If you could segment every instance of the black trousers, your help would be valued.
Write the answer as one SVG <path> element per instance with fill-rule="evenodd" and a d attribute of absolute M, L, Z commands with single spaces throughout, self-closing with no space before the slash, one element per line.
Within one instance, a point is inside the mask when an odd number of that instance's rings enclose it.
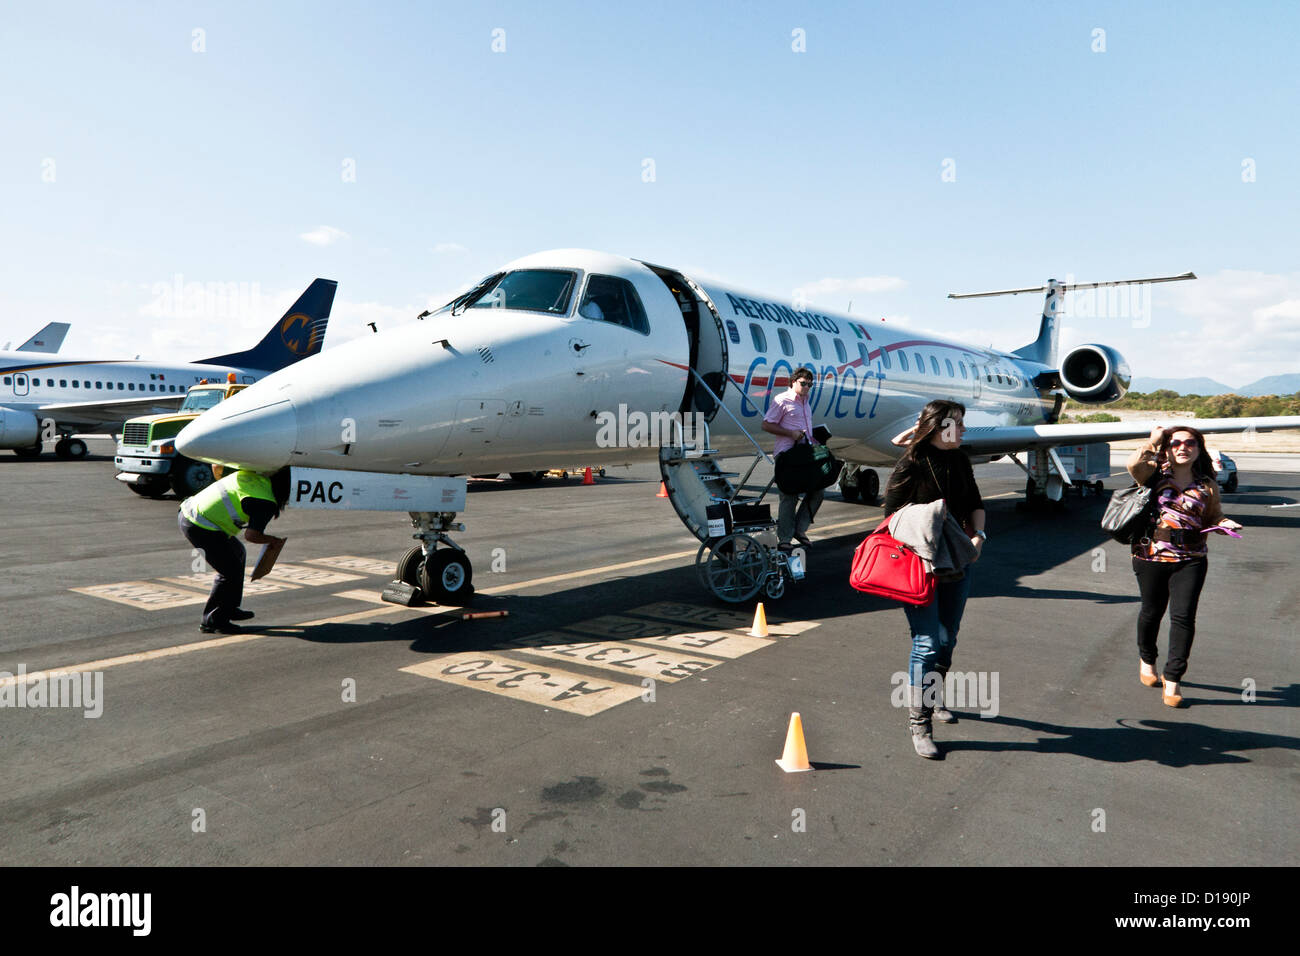
<path fill-rule="evenodd" d="M 1207 575 L 1208 563 L 1206 557 L 1177 562 L 1146 561 L 1133 557 L 1133 565 L 1141 595 L 1142 605 L 1137 624 L 1137 642 L 1141 660 L 1152 665 L 1157 661 L 1157 637 L 1166 609 L 1170 609 L 1170 627 L 1169 650 L 1163 674 L 1168 681 L 1180 681 L 1185 673 L 1195 633 L 1195 621 L 1199 599 Z"/>
<path fill-rule="evenodd" d="M 246 552 L 239 538 L 221 532 L 202 528 L 188 521 L 183 514 L 178 512 L 178 522 L 181 532 L 194 547 L 202 551 L 207 562 L 217 573 L 209 598 L 204 608 L 203 623 L 212 627 L 230 623 L 230 613 L 239 607 L 242 601 Z"/>

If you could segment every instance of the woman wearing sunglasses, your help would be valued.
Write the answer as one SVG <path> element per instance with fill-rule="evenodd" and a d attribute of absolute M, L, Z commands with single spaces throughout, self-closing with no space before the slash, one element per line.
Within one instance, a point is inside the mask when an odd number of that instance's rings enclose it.
<path fill-rule="evenodd" d="M 1169 650 L 1163 673 L 1163 703 L 1178 708 L 1183 702 L 1180 690 L 1194 636 L 1197 607 L 1208 569 L 1206 534 L 1213 529 L 1235 532 L 1243 526 L 1223 516 L 1218 487 L 1202 433 L 1193 427 L 1154 428 L 1147 444 L 1136 449 L 1126 466 L 1135 481 L 1144 485 L 1155 476 L 1153 491 L 1159 511 L 1152 530 L 1132 543 L 1133 566 L 1143 601 L 1137 625 L 1137 641 L 1140 657 L 1140 681 L 1148 687 L 1162 684 L 1157 672 L 1157 636 L 1167 607 L 1170 611 Z"/>

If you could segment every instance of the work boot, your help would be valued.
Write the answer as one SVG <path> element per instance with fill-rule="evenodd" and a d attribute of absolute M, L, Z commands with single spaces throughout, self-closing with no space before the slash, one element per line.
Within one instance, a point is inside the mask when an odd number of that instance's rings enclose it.
<path fill-rule="evenodd" d="M 918 755 L 930 759 L 938 759 L 939 751 L 932 737 L 931 708 L 909 708 L 909 722 L 914 748 Z"/>
<path fill-rule="evenodd" d="M 936 669 L 939 679 L 936 689 L 936 698 L 933 710 L 933 718 L 943 723 L 956 723 L 959 718 L 945 707 L 944 698 L 947 669 Z"/>

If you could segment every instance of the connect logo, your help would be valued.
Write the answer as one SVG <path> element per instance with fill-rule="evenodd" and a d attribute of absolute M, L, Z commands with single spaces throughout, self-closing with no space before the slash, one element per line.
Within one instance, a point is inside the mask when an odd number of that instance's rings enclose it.
<path fill-rule="evenodd" d="M 317 334 L 313 318 L 303 313 L 293 313 L 282 320 L 280 330 L 283 343 L 294 355 L 305 355 L 310 353 L 317 341 Z"/>

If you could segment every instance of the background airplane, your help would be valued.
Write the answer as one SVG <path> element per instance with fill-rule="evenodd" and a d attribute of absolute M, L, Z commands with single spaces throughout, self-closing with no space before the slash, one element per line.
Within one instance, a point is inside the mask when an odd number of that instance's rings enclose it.
<path fill-rule="evenodd" d="M 55 452 L 62 458 L 77 458 L 86 455 L 86 442 L 71 436 L 78 431 L 112 431 L 127 418 L 179 408 L 189 386 L 203 379 L 225 381 L 232 372 L 241 382 L 252 382 L 321 351 L 337 284 L 334 280 L 316 279 L 253 349 L 182 363 L 158 363 L 129 360 L 33 360 L 31 353 L 0 352 L 0 448 L 10 448 L 20 457 L 37 457 L 44 441 L 57 438 Z"/>
<path fill-rule="evenodd" d="M 951 398 L 967 405 L 965 447 L 976 462 L 1029 450 L 1032 494 L 1052 493 L 1050 461 L 1054 446 L 1146 436 L 1153 422 L 1072 425 L 1056 423 L 1065 396 L 1093 405 L 1115 401 L 1127 391 L 1131 373 L 1122 355 L 1103 344 L 1081 345 L 1057 358 L 1057 314 L 1066 286 L 1050 281 L 1037 339 L 1009 353 L 876 323 L 688 276 L 674 269 L 593 251 L 568 249 L 539 253 L 511 262 L 423 321 L 357 340 L 274 374 L 201 416 L 179 434 L 176 447 L 189 457 L 262 470 L 287 466 L 428 475 L 456 475 L 547 468 L 557 461 L 598 460 L 610 464 L 658 458 L 670 496 L 687 527 L 704 539 L 708 504 L 747 500 L 715 459 L 754 452 L 762 414 L 800 364 L 816 369 L 817 383 L 809 399 L 815 424 L 827 425 L 835 454 L 856 466 L 891 465 L 902 452 L 889 439 L 915 422 L 920 409 L 933 398 Z M 1300 427 L 1300 416 L 1186 421 L 1207 432 Z M 640 427 L 638 416 L 709 423 L 694 442 Z M 444 520 L 425 541 L 449 544 Z"/>

